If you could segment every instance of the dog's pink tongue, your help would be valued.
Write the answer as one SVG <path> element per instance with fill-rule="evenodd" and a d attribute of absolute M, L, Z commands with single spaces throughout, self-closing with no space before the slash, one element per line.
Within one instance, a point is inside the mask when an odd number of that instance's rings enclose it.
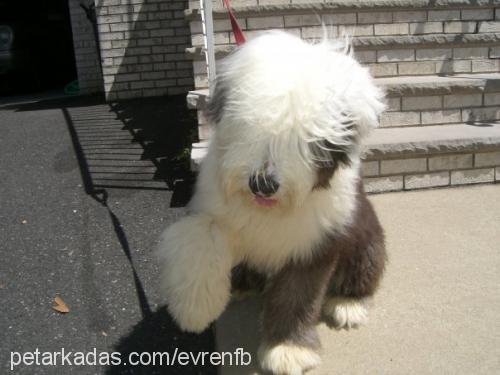
<path fill-rule="evenodd" d="M 266 198 L 258 196 L 255 196 L 255 200 L 257 204 L 262 205 L 260 206 L 270 207 L 274 206 L 277 202 L 277 200 L 276 199 Z"/>

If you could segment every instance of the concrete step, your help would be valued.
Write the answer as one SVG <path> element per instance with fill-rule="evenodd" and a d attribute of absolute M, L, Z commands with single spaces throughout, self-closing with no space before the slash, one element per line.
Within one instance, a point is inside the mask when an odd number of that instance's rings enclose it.
<path fill-rule="evenodd" d="M 375 80 L 387 93 L 388 110 L 382 114 L 380 121 L 382 127 L 423 126 L 458 123 L 480 123 L 486 121 L 500 121 L 500 73 L 492 73 L 490 74 L 466 74 L 451 76 L 424 76 L 379 78 Z M 204 141 L 210 137 L 210 128 L 206 125 L 201 111 L 205 108 L 209 93 L 206 89 L 191 91 L 187 99 L 189 108 L 199 109 L 199 138 Z"/>
<path fill-rule="evenodd" d="M 500 72 L 500 33 L 490 33 L 488 34 L 454 34 L 444 35 L 436 34 L 413 36 L 353 37 L 352 42 L 357 60 L 370 69 L 372 74 L 376 77 L 405 76 L 439 74 Z M 186 48 L 186 53 L 193 61 L 197 88 L 206 87 L 206 68 L 204 64 L 204 48 L 200 45 Z M 215 45 L 215 54 L 217 60 L 226 56 L 235 48 L 234 44 Z M 320 35 L 319 29 L 316 37 Z"/>
<path fill-rule="evenodd" d="M 479 125 L 461 124 L 421 127 L 395 128 L 380 128 L 374 131 L 367 141 L 363 159 L 363 173 L 366 191 L 370 193 L 472 184 L 477 183 L 491 183 L 500 181 L 500 124 L 491 122 Z M 208 142 L 194 143 L 191 155 L 192 169 L 197 170 L 207 150 Z"/>
<path fill-rule="evenodd" d="M 233 5 L 243 31 L 250 38 L 265 29 L 284 29 L 304 39 L 317 39 L 322 37 L 324 22 L 330 35 L 340 35 L 344 31 L 354 36 L 352 41 L 360 61 L 370 67 L 374 76 L 381 77 L 404 75 L 420 75 L 456 73 L 500 72 L 500 1 L 488 0 L 473 2 L 467 0 L 417 1 L 382 0 L 364 1 L 313 1 L 295 4 L 291 1 L 258 2 L 244 0 Z M 207 87 L 206 70 L 203 61 L 203 36 L 199 11 L 195 9 L 188 9 L 185 13 L 191 24 L 192 47 L 185 52 L 194 59 L 195 81 L 196 88 Z M 214 2 L 214 33 L 216 57 L 220 58 L 233 50 L 234 40 L 226 10 L 219 6 L 221 2 Z"/>

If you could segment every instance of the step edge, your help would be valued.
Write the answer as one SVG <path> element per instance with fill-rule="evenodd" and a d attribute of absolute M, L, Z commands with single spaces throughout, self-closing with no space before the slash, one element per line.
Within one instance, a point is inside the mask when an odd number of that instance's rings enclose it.
<path fill-rule="evenodd" d="M 264 14 L 277 12 L 288 13 L 292 14 L 298 12 L 306 10 L 319 12 L 324 11 L 364 11 L 390 9 L 395 9 L 402 10 L 409 9 L 413 10 L 418 9 L 427 9 L 431 10 L 440 9 L 467 8 L 492 8 L 500 5 L 499 0 L 476 0 L 472 5 L 470 0 L 377 0 L 373 1 L 367 0 L 330 0 L 326 3 L 318 2 L 287 4 L 243 5 L 235 5 L 233 8 L 234 13 L 239 16 L 247 15 Z M 197 20 L 200 16 L 200 11 L 198 7 L 184 10 L 184 15 L 187 20 Z M 224 18 L 227 17 L 227 10 L 219 6 L 213 7 L 213 15 L 214 19 Z"/>

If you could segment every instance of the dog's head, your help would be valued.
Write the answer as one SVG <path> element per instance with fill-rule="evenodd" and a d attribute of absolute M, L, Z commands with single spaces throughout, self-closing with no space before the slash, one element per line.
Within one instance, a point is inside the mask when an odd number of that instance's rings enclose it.
<path fill-rule="evenodd" d="M 335 174 L 341 169 L 358 168 L 361 141 L 378 123 L 378 117 L 384 108 L 382 92 L 375 86 L 367 70 L 359 65 L 353 58 L 346 47 L 338 42 L 326 41 L 316 44 L 310 44 L 283 32 L 269 32 L 244 44 L 220 63 L 214 90 L 205 115 L 215 127 L 214 144 L 212 149 L 216 154 L 219 179 L 228 199 L 234 199 L 237 194 L 257 208 L 294 207 L 304 204 L 309 195 L 319 190 L 329 188 Z"/>

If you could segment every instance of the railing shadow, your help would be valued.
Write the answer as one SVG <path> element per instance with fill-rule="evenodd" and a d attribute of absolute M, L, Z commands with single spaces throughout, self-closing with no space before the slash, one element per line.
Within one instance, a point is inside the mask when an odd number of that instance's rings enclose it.
<path fill-rule="evenodd" d="M 100 96 L 62 98 L 35 102 L 12 104 L 3 107 L 19 111 L 30 111 L 58 109 L 63 113 L 77 159 L 85 192 L 106 209 L 123 252 L 129 262 L 142 318 L 132 329 L 115 344 L 114 348 L 125 362 L 118 366 L 112 366 L 106 369 L 107 375 L 130 374 L 216 374 L 217 368 L 206 363 L 203 367 L 190 363 L 186 366 L 177 365 L 162 366 L 153 364 L 137 366 L 126 362 L 128 355 L 133 352 L 159 352 L 173 354 L 175 350 L 197 353 L 213 351 L 215 345 L 213 332 L 209 330 L 200 335 L 187 334 L 180 331 L 165 309 L 152 310 L 132 257 L 126 231 L 119 218 L 107 203 L 111 189 L 135 189 L 174 190 L 171 205 L 182 206 L 189 200 L 193 177 L 189 169 L 189 146 L 193 140 L 192 135 L 196 128 L 196 122 L 185 106 L 185 97 L 153 98 L 122 101 L 109 104 Z"/>

